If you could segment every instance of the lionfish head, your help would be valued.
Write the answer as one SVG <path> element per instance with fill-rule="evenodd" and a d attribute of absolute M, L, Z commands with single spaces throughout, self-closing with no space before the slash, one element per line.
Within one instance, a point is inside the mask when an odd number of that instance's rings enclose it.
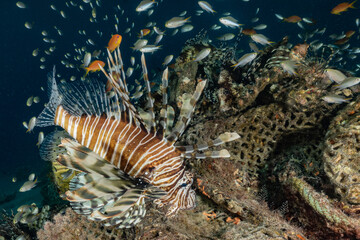
<path fill-rule="evenodd" d="M 195 207 L 196 206 L 195 199 L 195 195 L 196 197 L 195 191 L 190 187 L 192 187 L 193 179 L 193 174 L 189 172 L 185 171 L 182 177 L 178 180 L 176 184 L 168 193 L 164 198 L 160 199 L 157 203 L 161 205 L 165 204 L 169 204 L 171 205 L 166 214 L 168 216 L 173 216 L 180 210 L 191 209 Z"/>

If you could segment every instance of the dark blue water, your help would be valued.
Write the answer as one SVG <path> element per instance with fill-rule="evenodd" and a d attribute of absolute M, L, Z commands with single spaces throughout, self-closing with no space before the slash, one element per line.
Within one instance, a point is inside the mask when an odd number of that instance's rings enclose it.
<path fill-rule="evenodd" d="M 214 38 L 228 32 L 238 34 L 238 30 L 223 27 L 218 31 L 209 30 L 214 23 L 221 25 L 218 20 L 222 13 L 229 12 L 248 28 L 262 23 L 268 25 L 267 29 L 258 32 L 268 37 L 273 41 L 278 41 L 288 35 L 291 43 L 295 44 L 303 42 L 296 35 L 304 31 L 295 24 L 282 23 L 274 16 L 275 12 L 285 17 L 293 15 L 315 19 L 317 24 L 311 26 L 307 26 L 309 31 L 318 28 L 327 28 L 325 34 L 314 38 L 328 44 L 333 42 L 328 36 L 355 29 L 356 33 L 350 41 L 351 47 L 360 47 L 357 37 L 359 33 L 354 21 L 359 15 L 359 9 L 351 9 L 339 16 L 330 14 L 331 9 L 343 1 L 327 0 L 307 0 L 299 1 L 279 0 L 275 1 L 259 0 L 252 0 L 245 2 L 238 0 L 209 0 L 217 14 L 204 13 L 200 16 L 195 16 L 195 11 L 200 9 L 196 1 L 184 0 L 168 0 L 158 4 L 154 9 L 154 13 L 149 18 L 145 12 L 140 14 L 134 11 L 140 1 L 101 1 L 102 7 L 96 6 L 98 23 L 90 23 L 91 9 L 88 5 L 79 0 L 74 2 L 84 6 L 85 11 L 80 11 L 78 7 L 66 7 L 64 1 L 24 0 L 28 8 L 24 9 L 16 8 L 16 1 L 3 1 L 0 10 L 1 22 L 1 56 L 0 61 L 1 73 L 0 96 L 1 124 L 0 138 L 1 143 L 0 172 L 0 208 L 16 208 L 21 204 L 30 203 L 34 201 L 41 204 L 42 198 L 40 190 L 49 181 L 44 172 L 48 164 L 40 159 L 36 145 L 38 132 L 42 131 L 47 132 L 52 129 L 37 129 L 32 133 L 25 133 L 26 129 L 22 125 L 22 121 L 28 121 L 32 116 L 36 116 L 42 109 L 47 97 L 46 93 L 40 90 L 41 85 L 46 88 L 46 76 L 55 64 L 58 72 L 66 79 L 73 75 L 79 78 L 85 73 L 81 70 L 67 69 L 59 62 L 64 59 L 64 54 L 68 52 L 74 55 L 73 42 L 79 47 L 86 46 L 89 52 L 98 49 L 104 50 L 111 35 L 115 33 L 114 22 L 114 13 L 119 17 L 119 33 L 123 34 L 122 51 L 125 64 L 129 66 L 130 56 L 134 56 L 139 64 L 140 52 L 134 52 L 129 48 L 136 41 L 139 30 L 145 28 L 145 24 L 151 21 L 163 30 L 166 21 L 186 10 L 194 29 L 190 32 L 171 36 L 172 29 L 166 31 L 166 35 L 160 44 L 163 48 L 156 53 L 145 55 L 150 69 L 161 69 L 161 64 L 166 55 L 172 54 L 176 57 L 180 52 L 183 45 L 186 40 L 193 37 L 203 28 L 208 30 L 208 37 L 216 42 Z M 21 185 L 32 171 L 39 176 L 40 183 L 38 187 L 26 193 L 17 192 Z M 50 57 L 42 52 L 35 59 L 31 53 L 36 47 L 43 51 L 51 46 L 56 46 L 56 50 Z M 27 97 L 34 95 L 40 96 L 41 100 L 40 104 L 35 104 L 30 108 L 26 106 Z M 56 40 L 55 44 L 44 43 L 41 33 L 45 29 L 50 37 Z M 240 47 L 249 53 L 249 37 L 243 37 Z M 131 36 L 122 33 L 133 21 L 135 25 Z M 41 56 L 46 57 L 45 70 L 39 69 Z M 23 26 L 26 21 L 33 23 L 33 29 L 29 30 Z M 349 68 L 353 69 L 357 61 L 347 60 Z M 119 3 L 125 14 L 121 15 L 114 2 Z M 89 37 L 97 44 L 93 46 L 85 43 Z M 58 36 L 54 27 L 55 26 L 63 31 L 63 36 Z M 87 32 L 86 36 L 77 34 L 79 29 L 83 29 Z M 50 9 L 50 4 L 54 4 L 58 8 L 57 12 Z M 62 18 L 59 11 L 64 10 L 68 18 Z M 253 17 L 261 18 L 257 23 L 250 23 Z M 151 45 L 155 39 L 155 35 L 148 38 Z M 5 196 L 12 196 L 6 202 L 1 202 Z M 110 17 L 108 21 L 101 20 L 106 14 Z M 12 184 L 11 177 L 17 177 L 17 182 Z M 104 33 L 101 38 L 97 33 L 97 29 Z M 140 71 L 132 77 L 138 79 Z M 72 61 L 77 67 L 82 63 Z M 255 15 L 256 8 L 260 9 L 259 13 Z M 354 5 L 360 7 L 360 2 Z M 102 75 L 93 74 L 94 77 Z M 128 17 L 130 22 L 125 22 Z"/>

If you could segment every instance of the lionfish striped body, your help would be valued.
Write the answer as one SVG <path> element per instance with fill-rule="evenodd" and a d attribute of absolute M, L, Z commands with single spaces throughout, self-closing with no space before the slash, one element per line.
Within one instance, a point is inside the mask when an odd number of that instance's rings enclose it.
<path fill-rule="evenodd" d="M 193 96 L 183 103 L 179 118 L 173 130 L 166 136 L 167 124 L 167 89 L 168 69 L 164 71 L 162 80 L 163 86 L 163 105 L 158 126 L 156 126 L 150 87 L 147 72 L 144 53 L 141 58 L 144 78 L 148 94 L 149 121 L 143 120 L 129 99 L 120 51 L 118 47 L 114 54 L 114 59 L 109 52 L 108 64 L 110 69 L 108 74 L 101 68 L 113 88 L 111 94 L 105 92 L 104 84 L 98 81 L 85 81 L 77 85 L 64 83 L 58 88 L 56 84 L 54 72 L 51 81 L 52 92 L 49 103 L 37 119 L 37 126 L 57 125 L 65 129 L 75 140 L 67 139 L 63 140 L 61 146 L 66 148 L 68 154 L 62 154 L 58 157 L 57 161 L 71 169 L 78 170 L 84 172 L 73 179 L 66 197 L 77 212 L 88 215 L 90 219 L 99 220 L 107 220 L 109 225 L 120 224 L 121 227 L 130 227 L 137 223 L 145 215 L 144 199 L 155 198 L 155 202 L 161 206 L 165 204 L 170 205 L 167 215 L 172 215 L 181 209 L 189 209 L 195 207 L 195 192 L 191 187 L 193 180 L 193 174 L 185 170 L 184 158 L 229 157 L 227 150 L 199 153 L 195 151 L 203 151 L 212 146 L 216 146 L 240 137 L 235 133 L 224 133 L 209 144 L 189 146 L 178 146 L 174 145 L 185 129 L 189 122 L 196 103 L 205 87 L 206 81 L 199 81 Z"/>
<path fill-rule="evenodd" d="M 73 116 L 66 111 L 61 105 L 57 109 L 54 124 L 62 127 L 83 146 L 87 147 L 118 168 L 133 177 L 146 179 L 151 185 L 161 187 L 164 191 L 169 192 L 178 185 L 185 184 L 191 186 L 192 179 L 186 179 L 190 174 L 185 174 L 184 160 L 180 157 L 182 153 L 164 139 L 159 139 L 156 135 L 142 129 L 134 124 L 129 123 L 128 120 L 118 120 L 113 117 L 108 118 L 105 114 L 98 116 L 94 115 L 88 116 L 84 115 L 79 117 Z M 186 209 L 194 206 L 194 193 L 190 188 L 185 196 L 190 202 L 179 205 L 180 209 Z M 181 181 L 184 177 L 185 182 Z"/>

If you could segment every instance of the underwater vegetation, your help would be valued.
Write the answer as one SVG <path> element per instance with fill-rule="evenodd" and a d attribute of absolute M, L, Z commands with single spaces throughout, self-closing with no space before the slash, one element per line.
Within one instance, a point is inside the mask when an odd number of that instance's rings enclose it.
<path fill-rule="evenodd" d="M 339 49 L 335 44 L 306 43 L 307 37 L 300 37 L 304 42 L 293 45 L 287 36 L 275 43 L 256 31 L 263 30 L 267 26 L 259 25 L 253 29 L 241 29 L 237 19 L 226 14 L 218 20 L 225 28 L 240 29 L 239 37 L 229 33 L 219 37 L 224 42 L 234 40 L 235 44 L 212 42 L 208 31 L 203 30 L 185 42 L 178 56 L 168 55 L 163 62 L 163 70 L 150 75 L 146 60 L 161 48 L 158 44 L 165 33 L 155 26 L 137 31 L 138 39 L 131 49 L 141 52 L 137 58 L 123 52 L 122 35 L 116 34 L 111 37 L 104 54 L 90 54 L 86 48 L 76 50 L 79 54 L 74 61 L 82 61 L 82 78 L 62 78 L 62 72 L 55 67 L 48 75 L 49 97 L 41 113 L 24 124 L 28 132 L 40 130 L 38 141 L 40 156 L 49 167 L 48 182 L 41 185 L 46 204 L 40 208 L 33 204 L 20 206 L 16 213 L 3 213 L 0 228 L 0 239 L 259 239 L 360 239 L 360 81 L 354 72 L 338 67 Z M 181 28 L 182 34 L 191 31 L 190 18 L 184 13 L 165 22 L 167 30 Z M 261 50 L 253 44 L 251 53 L 241 53 L 239 38 L 247 34 L 252 42 L 262 46 Z M 314 24 L 312 19 L 295 16 L 283 17 L 276 13 L 276 17 L 287 23 Z M 157 5 L 154 1 L 144 0 L 138 4 L 135 11 L 150 13 Z M 339 14 L 353 7 L 354 2 L 336 6 L 331 14 Z M 217 13 L 207 1 L 198 1 L 200 8 L 211 15 Z M 34 174 L 20 191 L 29 191 L 37 185 Z M 92 14 L 90 21 L 96 22 L 100 13 L 91 4 Z M 143 37 L 157 34 L 156 44 L 152 45 Z M 39 101 L 32 97 L 27 102 L 28 107 Z M 352 35 L 346 34 L 337 40 L 348 41 Z M 67 68 L 76 68 L 69 60 L 63 64 Z M 141 71 L 141 77 L 133 81 L 131 77 Z M 61 16 L 66 19 L 66 12 L 60 11 Z M 18 8 L 27 7 L 18 1 Z M 88 38 L 88 45 L 97 45 Z M 44 134 L 49 127 L 52 132 Z"/>

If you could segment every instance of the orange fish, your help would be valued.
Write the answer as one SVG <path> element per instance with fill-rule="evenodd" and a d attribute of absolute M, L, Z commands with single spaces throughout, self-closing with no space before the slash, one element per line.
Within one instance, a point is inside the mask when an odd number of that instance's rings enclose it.
<path fill-rule="evenodd" d="M 116 34 L 112 36 L 108 44 L 108 47 L 107 47 L 110 52 L 112 52 L 120 45 L 122 40 L 122 36 L 118 34 Z"/>
<path fill-rule="evenodd" d="M 150 29 L 142 29 L 141 31 L 140 29 L 140 34 L 138 34 L 138 37 L 141 38 L 149 34 L 150 33 Z"/>
<path fill-rule="evenodd" d="M 345 34 L 347 38 L 349 38 L 355 34 L 355 31 L 351 30 L 349 32 L 348 30 Z"/>
<path fill-rule="evenodd" d="M 353 1 L 352 3 L 346 2 L 341 3 L 337 5 L 337 6 L 333 8 L 331 12 L 332 14 L 336 14 L 338 15 L 342 12 L 347 11 L 348 8 L 356 8 L 352 6 L 357 0 Z"/>
<path fill-rule="evenodd" d="M 336 41 L 336 42 L 333 43 L 336 45 L 342 45 L 348 42 L 349 40 L 349 38 L 347 37 L 345 37 L 341 39 Z"/>
<path fill-rule="evenodd" d="M 290 23 L 296 23 L 301 21 L 302 19 L 301 17 L 294 15 L 292 16 L 286 18 L 285 17 L 283 21 Z"/>
<path fill-rule="evenodd" d="M 104 62 L 99 60 L 94 60 L 96 61 L 91 62 L 88 67 L 85 68 L 86 72 L 85 76 L 90 72 L 95 72 L 101 70 L 100 67 L 100 66 L 103 67 L 105 66 L 105 63 Z"/>
<path fill-rule="evenodd" d="M 243 29 L 242 32 L 244 35 L 250 36 L 257 33 L 256 32 L 254 29 Z"/>

